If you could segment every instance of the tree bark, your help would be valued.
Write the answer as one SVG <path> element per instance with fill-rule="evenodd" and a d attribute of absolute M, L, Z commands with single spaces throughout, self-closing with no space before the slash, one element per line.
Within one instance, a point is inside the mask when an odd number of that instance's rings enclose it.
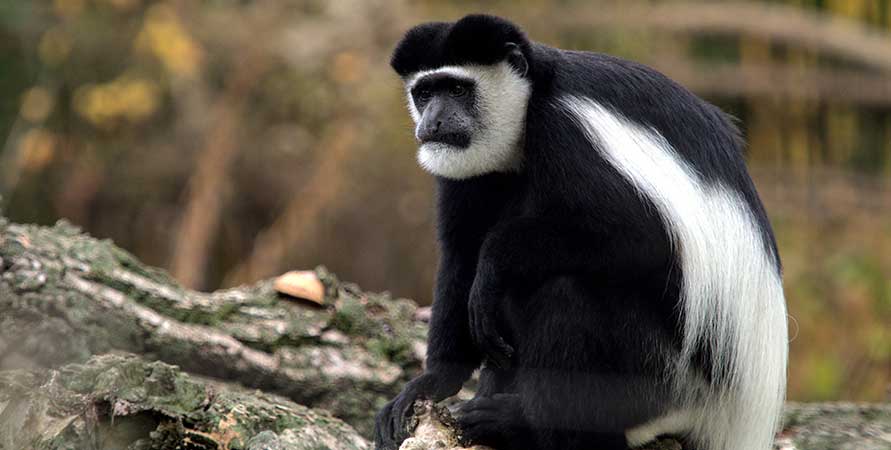
<path fill-rule="evenodd" d="M 188 372 L 218 378 L 281 395 L 307 406 L 325 408 L 369 435 L 374 412 L 400 391 L 401 385 L 420 369 L 425 347 L 426 326 L 416 315 L 419 308 L 409 300 L 390 298 L 389 294 L 365 293 L 349 283 L 341 283 L 321 267 L 316 272 L 327 289 L 323 307 L 277 294 L 270 281 L 209 294 L 187 290 L 177 285 L 167 274 L 144 265 L 108 241 L 95 240 L 63 221 L 52 228 L 0 223 L 0 368 L 52 368 L 63 364 L 87 361 L 90 356 L 115 350 L 131 352 L 179 366 Z"/>

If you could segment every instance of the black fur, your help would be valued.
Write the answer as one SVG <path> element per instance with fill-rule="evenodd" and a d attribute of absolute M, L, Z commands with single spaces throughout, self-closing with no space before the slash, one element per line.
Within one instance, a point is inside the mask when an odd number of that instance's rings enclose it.
<path fill-rule="evenodd" d="M 415 398 L 428 397 L 437 400 L 454 394 L 484 359 L 486 364 L 478 397 L 463 407 L 459 419 L 468 440 L 505 449 L 549 450 L 554 449 L 626 448 L 624 430 L 661 415 L 670 407 L 668 376 L 671 363 L 680 350 L 683 322 L 679 300 L 681 274 L 664 225 L 656 210 L 601 154 L 554 99 L 566 94 L 591 98 L 622 113 L 628 119 L 658 131 L 709 183 L 718 181 L 742 194 L 760 223 L 766 248 L 776 256 L 775 243 L 762 206 L 744 166 L 741 138 L 726 115 L 649 67 L 600 54 L 560 50 L 528 41 L 516 26 L 500 18 L 473 14 L 455 23 L 427 23 L 410 30 L 394 52 L 391 66 L 402 76 L 447 65 L 492 64 L 505 59 L 513 42 L 525 55 L 532 92 L 528 105 L 524 149 L 524 169 L 518 173 L 494 173 L 464 180 L 438 179 L 438 234 L 442 253 L 437 279 L 426 372 L 379 413 L 376 434 L 377 448 L 392 449 L 406 437 L 401 424 Z M 702 343 L 702 372 L 714 383 L 721 374 L 709 373 L 707 343 Z"/>
<path fill-rule="evenodd" d="M 501 18 L 483 15 L 470 15 L 455 23 L 435 22 L 420 25 L 408 31 L 396 49 L 391 60 L 391 65 L 400 76 L 404 77 L 416 72 L 448 65 L 466 65 L 470 64 L 487 65 L 502 61 L 509 51 L 504 44 L 509 43 L 517 44 L 523 53 L 528 55 L 531 46 L 524 33 L 511 23 Z"/>

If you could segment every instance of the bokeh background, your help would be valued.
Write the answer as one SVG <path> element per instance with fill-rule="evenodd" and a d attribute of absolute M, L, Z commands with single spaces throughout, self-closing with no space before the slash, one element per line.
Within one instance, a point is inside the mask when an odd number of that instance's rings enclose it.
<path fill-rule="evenodd" d="M 186 285 L 207 291 L 320 264 L 368 289 L 385 290 L 429 304 L 436 259 L 433 231 L 432 181 L 415 163 L 410 119 L 405 111 L 401 83 L 388 66 L 389 53 L 403 31 L 421 20 L 453 20 L 470 11 L 503 14 L 523 25 L 534 39 L 561 47 L 606 52 L 651 64 L 736 116 L 749 142 L 747 154 L 752 173 L 775 226 L 784 263 L 792 339 L 790 398 L 801 400 L 846 399 L 878 401 L 891 399 L 891 2 L 880 0 L 797 0 L 766 2 L 684 2 L 332 0 L 8 0 L 0 2 L 0 189 L 5 215 L 14 221 L 50 224 L 63 217 L 98 237 L 110 238 L 148 263 L 165 268 Z"/>

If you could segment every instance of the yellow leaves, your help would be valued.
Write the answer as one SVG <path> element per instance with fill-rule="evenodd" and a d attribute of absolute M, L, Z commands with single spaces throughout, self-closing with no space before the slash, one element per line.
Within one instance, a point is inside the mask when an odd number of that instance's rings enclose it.
<path fill-rule="evenodd" d="M 86 1 L 84 0 L 53 0 L 53 10 L 58 16 L 66 18 L 73 18 L 79 15 L 84 9 Z"/>
<path fill-rule="evenodd" d="M 134 9 L 141 4 L 141 0 L 103 0 L 103 2 L 110 5 L 119 11 L 129 11 Z"/>
<path fill-rule="evenodd" d="M 74 100 L 74 108 L 77 113 L 93 124 L 102 127 L 108 127 L 123 119 L 131 123 L 141 122 L 153 114 L 158 108 L 160 101 L 160 89 L 154 81 L 147 79 L 125 75 L 105 84 L 81 86 L 75 93 Z"/>
<path fill-rule="evenodd" d="M 827 3 L 826 8 L 836 14 L 856 19 L 863 17 L 868 3 L 864 0 L 829 0 Z"/>
<path fill-rule="evenodd" d="M 201 66 L 203 59 L 203 52 L 201 48 L 186 31 L 173 8 L 166 4 L 160 3 L 153 6 L 147 11 L 144 25 L 137 38 L 136 45 L 138 49 L 150 52 L 159 59 L 169 72 L 178 76 L 192 77 L 197 73 Z"/>
<path fill-rule="evenodd" d="M 34 128 L 27 131 L 18 142 L 18 149 L 20 165 L 23 169 L 30 172 L 37 171 L 43 168 L 52 161 L 54 156 L 57 142 L 56 136 L 52 133 L 42 128 Z"/>
<path fill-rule="evenodd" d="M 828 111 L 826 115 L 824 130 L 827 147 L 833 150 L 829 156 L 832 163 L 849 163 L 851 159 L 856 153 L 855 151 L 858 145 L 860 125 L 860 115 L 857 111 L 845 106 L 832 105 L 827 107 Z"/>
<path fill-rule="evenodd" d="M 23 95 L 21 104 L 20 115 L 27 120 L 34 123 L 44 121 L 52 111 L 55 101 L 49 90 L 41 86 L 37 86 L 30 89 Z"/>
<path fill-rule="evenodd" d="M 38 47 L 38 53 L 42 61 L 49 65 L 56 65 L 64 61 L 70 53 L 72 46 L 72 37 L 59 27 L 53 27 L 46 31 L 41 37 Z"/>
<path fill-rule="evenodd" d="M 809 399 L 824 400 L 837 396 L 843 381 L 845 371 L 842 362 L 838 359 L 837 355 L 829 354 L 814 355 L 802 362 L 808 369 L 809 376 L 807 380 L 807 395 Z"/>

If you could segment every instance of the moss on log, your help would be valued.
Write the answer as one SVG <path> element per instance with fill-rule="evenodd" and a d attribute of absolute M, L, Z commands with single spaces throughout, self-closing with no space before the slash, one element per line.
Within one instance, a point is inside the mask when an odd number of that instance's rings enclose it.
<path fill-rule="evenodd" d="M 360 450 L 369 449 L 369 444 L 353 428 L 328 414 L 312 410 L 279 396 L 257 392 L 248 392 L 193 377 L 170 365 L 160 362 L 147 362 L 133 355 L 104 355 L 91 358 L 84 364 L 67 365 L 55 370 L 28 371 L 14 370 L 0 372 L 0 450 L 14 450 L 31 448 L 51 450 L 117 449 L 138 450 L 186 449 L 197 450 L 258 450 L 262 449 L 303 450 L 329 449 Z"/>
<path fill-rule="evenodd" d="M 777 438 L 776 449 L 781 450 L 886 450 L 891 449 L 891 404 L 852 403 L 848 402 L 824 403 L 799 403 L 791 402 L 786 405 L 783 430 Z"/>

